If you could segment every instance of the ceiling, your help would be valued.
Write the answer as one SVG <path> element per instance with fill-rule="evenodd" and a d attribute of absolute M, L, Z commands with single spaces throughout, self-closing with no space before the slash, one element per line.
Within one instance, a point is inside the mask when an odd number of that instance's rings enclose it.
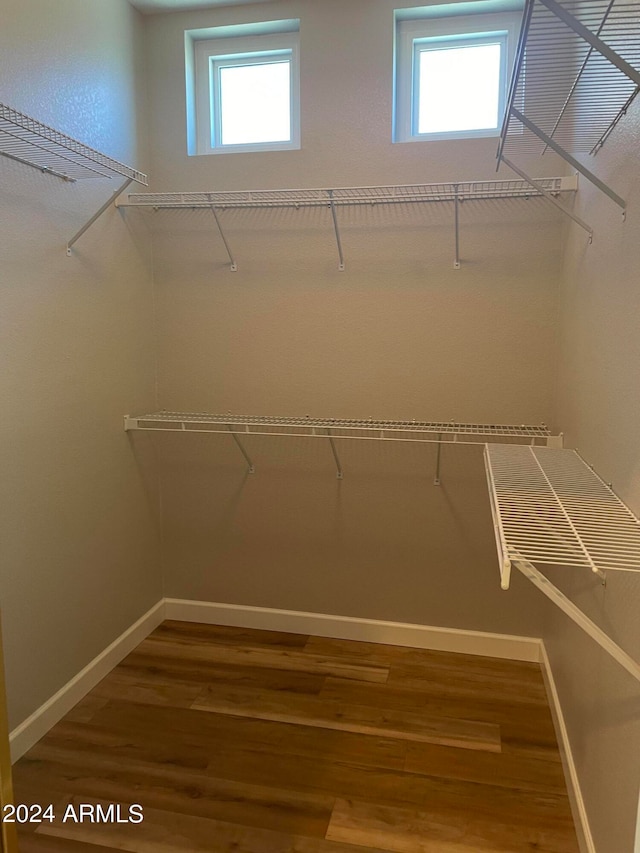
<path fill-rule="evenodd" d="M 216 7 L 230 6 L 242 4 L 247 5 L 252 3 L 265 2 L 269 0 L 129 0 L 130 3 L 141 12 L 145 14 L 150 14 L 164 12 L 192 10 Z"/>

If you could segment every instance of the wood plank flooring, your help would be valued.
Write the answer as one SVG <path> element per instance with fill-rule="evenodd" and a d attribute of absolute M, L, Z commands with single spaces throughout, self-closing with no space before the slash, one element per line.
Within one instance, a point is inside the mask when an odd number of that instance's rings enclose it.
<path fill-rule="evenodd" d="M 14 767 L 16 802 L 54 804 L 57 820 L 20 828 L 20 853 L 102 853 L 116 850 L 143 853 L 532 853 L 579 853 L 556 742 L 539 666 L 535 664 L 280 633 L 165 621 Z M 140 823 L 62 822 L 66 806 L 113 804 L 120 804 L 124 819 L 131 804 L 142 804 L 145 819 Z"/>

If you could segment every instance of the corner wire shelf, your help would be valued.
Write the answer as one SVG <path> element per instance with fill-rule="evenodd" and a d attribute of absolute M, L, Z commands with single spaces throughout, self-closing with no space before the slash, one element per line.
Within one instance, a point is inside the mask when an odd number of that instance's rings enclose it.
<path fill-rule="evenodd" d="M 341 207 L 350 206 L 438 203 L 450 203 L 454 209 L 455 252 L 453 265 L 455 269 L 460 269 L 459 232 L 459 205 L 464 202 L 504 199 L 524 199 L 543 196 L 549 198 L 564 211 L 564 207 L 557 199 L 559 195 L 577 191 L 576 177 L 554 177 L 542 179 L 534 186 L 530 180 L 469 181 L 389 186 L 201 192 L 129 194 L 126 201 L 119 201 L 117 207 L 157 210 L 203 210 L 211 212 L 229 258 L 231 271 L 237 271 L 237 265 L 219 215 L 219 211 L 243 209 L 288 208 L 298 209 L 320 207 L 329 210 L 334 231 L 339 259 L 339 271 L 346 269 L 337 209 Z"/>
<path fill-rule="evenodd" d="M 112 179 L 118 175 L 126 180 L 100 209 L 67 244 L 67 254 L 71 254 L 71 247 L 131 183 L 136 182 L 146 186 L 148 182 L 146 175 L 82 143 L 39 121 L 0 102 L 0 155 L 60 179 L 70 182 L 91 179 Z"/>
<path fill-rule="evenodd" d="M 568 598 L 538 569 L 538 565 L 585 568 L 594 573 L 604 582 L 607 572 L 640 572 L 640 522 L 604 481 L 572 450 L 558 448 L 510 446 L 486 444 L 485 460 L 499 561 L 502 589 L 509 589 L 512 566 L 520 571 L 636 678 L 640 681 L 640 666 Z"/>
<path fill-rule="evenodd" d="M 249 473 L 254 473 L 255 468 L 242 441 L 247 436 L 282 436 L 322 439 L 329 442 L 339 479 L 343 479 L 343 471 L 336 445 L 337 440 L 356 440 L 406 442 L 437 444 L 436 469 L 434 483 L 440 485 L 441 450 L 442 444 L 485 444 L 488 439 L 548 446 L 562 446 L 562 436 L 553 436 L 545 425 L 505 425 L 460 423 L 456 422 L 396 421 L 361 419 L 256 416 L 224 414 L 188 413 L 163 411 L 135 417 L 124 416 L 125 431 L 142 430 L 160 432 L 205 433 L 231 435 L 247 462 Z"/>
<path fill-rule="evenodd" d="M 526 0 L 523 20 L 498 151 L 498 167 L 502 161 L 523 178 L 534 181 L 508 158 L 519 153 L 541 155 L 552 149 L 603 192 L 625 212 L 626 202 L 572 154 L 579 153 L 596 154 L 640 90 L 640 0 Z M 564 211 L 592 236 L 591 228 L 570 211 Z"/>

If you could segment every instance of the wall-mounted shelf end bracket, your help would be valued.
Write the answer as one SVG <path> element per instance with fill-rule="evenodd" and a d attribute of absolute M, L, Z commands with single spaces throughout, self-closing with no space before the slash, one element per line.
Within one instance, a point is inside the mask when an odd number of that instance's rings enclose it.
<path fill-rule="evenodd" d="M 109 198 L 100 208 L 85 224 L 68 242 L 66 248 L 66 253 L 69 258 L 72 254 L 72 248 L 78 239 L 83 236 L 86 231 L 102 216 L 102 214 L 114 204 L 119 196 L 130 186 L 134 179 L 129 177 Z"/>
<path fill-rule="evenodd" d="M 545 595 L 593 639 L 630 674 L 640 682 L 640 665 L 617 644 L 578 607 L 553 584 L 530 562 L 522 560 L 514 560 L 512 564 Z"/>
<path fill-rule="evenodd" d="M 503 155 L 500 155 L 500 163 L 501 161 L 539 192 L 552 204 L 564 214 L 570 218 L 588 234 L 590 245 L 593 240 L 593 228 L 570 209 L 560 202 L 553 193 L 549 192 L 540 182 L 532 178 L 523 170 Z"/>

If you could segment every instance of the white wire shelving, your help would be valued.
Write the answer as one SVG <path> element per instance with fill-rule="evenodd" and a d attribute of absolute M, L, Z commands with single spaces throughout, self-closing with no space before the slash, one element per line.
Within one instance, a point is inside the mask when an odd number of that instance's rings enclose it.
<path fill-rule="evenodd" d="M 454 268 L 460 269 L 459 232 L 459 208 L 462 203 L 502 199 L 526 199 L 534 197 L 548 197 L 564 210 L 564 206 L 557 200 L 560 195 L 574 193 L 578 186 L 574 176 L 546 178 L 534 183 L 530 180 L 469 181 L 387 186 L 293 189 L 172 193 L 131 193 L 118 203 L 118 207 L 152 210 L 202 210 L 211 212 L 229 258 L 231 271 L 237 271 L 237 265 L 219 214 L 225 210 L 279 208 L 302 209 L 313 207 L 325 208 L 329 211 L 336 241 L 340 271 L 346 268 L 338 212 L 338 208 L 379 205 L 434 204 L 448 204 L 453 207 L 453 218 L 455 249 Z"/>
<path fill-rule="evenodd" d="M 509 425 L 462 423 L 457 422 L 397 421 L 366 419 L 255 416 L 227 414 L 188 413 L 163 411 L 134 417 L 125 415 L 124 424 L 126 431 L 143 430 L 158 432 L 204 433 L 231 435 L 245 458 L 250 473 L 254 473 L 255 468 L 242 442 L 248 436 L 284 436 L 321 439 L 329 442 L 336 466 L 338 479 L 343 479 L 343 472 L 336 446 L 338 440 L 357 440 L 428 443 L 438 445 L 437 453 L 435 483 L 440 483 L 441 446 L 445 444 L 485 444 L 487 440 L 524 443 L 546 446 L 562 446 L 562 437 L 552 435 L 546 425 Z"/>
<path fill-rule="evenodd" d="M 640 89 L 640 0 L 526 0 L 523 20 L 498 151 L 498 163 L 503 162 L 522 176 L 524 172 L 508 158 L 520 154 L 543 154 L 549 150 L 555 151 L 601 190 L 624 211 L 626 202 L 573 154 L 597 152 L 626 111 Z"/>
<path fill-rule="evenodd" d="M 66 253 L 70 254 L 73 245 L 131 183 L 135 182 L 146 186 L 148 182 L 145 174 L 112 158 L 41 122 L 0 102 L 0 155 L 65 181 L 72 182 L 90 179 L 103 179 L 124 178 L 124 181 L 101 208 L 68 242 Z"/>
<path fill-rule="evenodd" d="M 561 448 L 509 446 L 498 444 L 486 444 L 485 459 L 498 553 L 502 588 L 509 589 L 512 566 L 517 568 L 632 674 L 640 680 L 640 666 L 554 585 L 536 566 L 541 565 L 584 568 L 594 573 L 604 581 L 608 572 L 640 572 L 640 522 L 612 490 L 582 459 L 575 451 Z"/>

